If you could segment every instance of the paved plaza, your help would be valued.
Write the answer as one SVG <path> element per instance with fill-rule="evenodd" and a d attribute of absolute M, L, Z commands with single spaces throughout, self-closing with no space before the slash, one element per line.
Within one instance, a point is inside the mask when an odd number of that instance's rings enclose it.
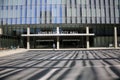
<path fill-rule="evenodd" d="M 36 50 L 38 51 L 30 50 L 32 51 L 28 51 L 21 53 L 11 55 L 0 57 L 0 80 L 119 80 L 120 78 L 120 50 L 72 50 L 74 51 L 70 50 L 66 51 L 65 50 L 59 51 L 42 51 Z"/>

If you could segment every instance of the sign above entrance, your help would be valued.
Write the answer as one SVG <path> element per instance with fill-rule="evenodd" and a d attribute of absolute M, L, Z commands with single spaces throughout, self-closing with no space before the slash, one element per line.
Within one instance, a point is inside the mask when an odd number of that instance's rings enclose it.
<path fill-rule="evenodd" d="M 89 33 L 91 34 L 32 34 L 26 35 L 28 34 L 23 34 L 20 36 L 94 36 L 96 34 L 92 33 Z"/>

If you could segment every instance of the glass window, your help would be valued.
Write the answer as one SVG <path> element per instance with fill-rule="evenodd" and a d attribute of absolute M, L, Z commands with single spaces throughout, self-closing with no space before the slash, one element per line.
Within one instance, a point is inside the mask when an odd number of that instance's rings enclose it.
<path fill-rule="evenodd" d="M 102 17 L 101 20 L 102 23 L 105 23 L 105 17 Z"/>
<path fill-rule="evenodd" d="M 2 6 L 4 2 L 4 0 L 0 0 L 0 6 Z"/>
<path fill-rule="evenodd" d="M 82 9 L 82 17 L 86 17 L 86 10 L 83 6 Z"/>
<path fill-rule="evenodd" d="M 62 16 L 65 17 L 65 5 L 62 5 Z"/>
<path fill-rule="evenodd" d="M 104 5 L 104 0 L 100 0 L 101 4 L 101 7 L 105 6 Z"/>
<path fill-rule="evenodd" d="M 113 6 L 113 0 L 110 0 L 110 5 Z M 115 0 L 115 1 L 116 1 L 117 0 Z"/>
<path fill-rule="evenodd" d="M 6 19 L 4 17 L 3 19 L 3 25 L 7 24 L 6 23 Z"/>
<path fill-rule="evenodd" d="M 62 23 L 65 23 L 65 18 L 63 16 L 62 21 Z"/>
<path fill-rule="evenodd" d="M 4 5 L 8 5 L 8 0 L 4 0 Z"/>
<path fill-rule="evenodd" d="M 22 24 L 22 16 L 20 19 L 20 24 Z"/>
<path fill-rule="evenodd" d="M 116 20 L 116 24 L 119 24 L 119 18 L 115 18 Z"/>
<path fill-rule="evenodd" d="M 37 17 L 40 17 L 40 8 L 39 7 L 41 6 L 37 6 Z"/>
<path fill-rule="evenodd" d="M 95 0 L 91 0 L 91 4 L 94 5 L 95 4 L 94 1 Z"/>
<path fill-rule="evenodd" d="M 22 1 L 22 5 L 25 5 L 26 1 L 27 0 L 20 0 Z"/>
<path fill-rule="evenodd" d="M 27 5 L 31 5 L 31 0 L 27 0 Z"/>
<path fill-rule="evenodd" d="M 22 24 L 25 24 L 25 18 L 22 18 Z"/>
<path fill-rule="evenodd" d="M 54 17 L 51 18 L 52 22 L 50 23 L 54 23 L 55 19 Z"/>
<path fill-rule="evenodd" d="M 49 19 L 50 17 L 50 11 L 47 11 L 47 15 L 46 15 Z"/>
<path fill-rule="evenodd" d="M 87 0 L 82 0 L 81 3 L 81 4 L 85 5 L 86 1 Z"/>
<path fill-rule="evenodd" d="M 96 13 L 97 17 L 100 17 L 100 9 L 96 9 Z"/>
<path fill-rule="evenodd" d="M 106 6 L 106 17 L 109 17 L 109 7 Z"/>
<path fill-rule="evenodd" d="M 59 17 L 60 17 L 60 8 L 59 4 L 56 8 L 56 16 Z"/>
<path fill-rule="evenodd" d="M 76 13 L 76 8 L 72 7 L 72 17 L 76 17 L 77 16 Z"/>
<path fill-rule="evenodd" d="M 77 23 L 81 23 L 81 21 L 79 17 L 77 17 Z"/>
<path fill-rule="evenodd" d="M 92 23 L 95 23 L 95 19 L 96 18 L 92 17 Z"/>
<path fill-rule="evenodd" d="M 9 7 L 8 6 L 8 10 L 9 14 L 8 12 L 8 18 L 11 18 L 12 12 L 11 8 Z"/>
<path fill-rule="evenodd" d="M 11 24 L 11 19 L 8 19 L 7 23 L 10 24 Z"/>
<path fill-rule="evenodd" d="M 20 18 L 17 18 L 17 24 L 20 24 Z"/>
<path fill-rule="evenodd" d="M 61 0 L 62 2 L 62 4 L 66 4 L 66 1 L 68 0 Z"/>
<path fill-rule="evenodd" d="M 3 18 L 3 10 L 0 11 L 1 15 L 1 18 Z"/>
<path fill-rule="evenodd" d="M 106 23 L 110 23 L 110 18 L 106 18 Z"/>
<path fill-rule="evenodd" d="M 101 18 L 97 17 L 97 23 L 100 23 L 100 19 Z"/>
<path fill-rule="evenodd" d="M 75 7 L 76 6 L 75 1 L 76 0 L 71 0 L 72 7 Z"/>
<path fill-rule="evenodd" d="M 77 5 L 77 17 L 80 16 L 80 9 L 81 9 L 79 5 Z"/>
<path fill-rule="evenodd" d="M 90 0 L 86 0 L 87 7 L 89 4 L 90 6 Z"/>
<path fill-rule="evenodd" d="M 114 18 L 112 16 L 111 21 L 111 23 L 114 23 Z"/>
<path fill-rule="evenodd" d="M 62 17 L 62 6 L 60 6 L 60 17 Z"/>
<path fill-rule="evenodd" d="M 108 6 L 109 6 L 108 3 L 109 3 L 108 0 L 105 0 L 105 5 Z"/>
<path fill-rule="evenodd" d="M 55 3 L 59 0 L 51 0 L 51 4 L 57 4 Z"/>
<path fill-rule="evenodd" d="M 119 4 L 118 0 L 114 0 L 116 6 L 117 5 Z"/>
<path fill-rule="evenodd" d="M 0 9 L 0 20 L 2 17 L 2 11 Z"/>
<path fill-rule="evenodd" d="M 25 17 L 25 6 L 22 6 L 22 17 Z"/>
<path fill-rule="evenodd" d="M 5 8 L 3 11 L 3 18 L 7 18 L 6 17 L 7 14 Z"/>
<path fill-rule="evenodd" d="M 91 17 L 91 14 L 90 9 L 91 8 L 87 7 L 87 17 Z"/>
<path fill-rule="evenodd" d="M 119 10 L 116 6 L 115 9 L 115 17 L 119 17 Z"/>
<path fill-rule="evenodd" d="M 56 17 L 57 16 L 56 12 L 56 8 L 54 7 L 52 7 L 52 17 Z"/>
<path fill-rule="evenodd" d="M 23 0 L 19 0 L 18 3 L 20 5 L 25 5 L 25 2 L 23 4 Z M 25 1 L 25 0 L 24 0 L 24 1 Z"/>
<path fill-rule="evenodd" d="M 12 24 L 16 24 L 16 19 L 14 18 L 12 18 Z"/>
<path fill-rule="evenodd" d="M 96 0 L 96 6 L 99 7 L 99 0 Z"/>
<path fill-rule="evenodd" d="M 31 24 L 35 24 L 36 23 L 36 19 L 34 18 L 32 18 Z"/>
<path fill-rule="evenodd" d="M 114 10 L 112 5 L 110 8 L 111 17 L 114 17 Z"/>
<path fill-rule="evenodd" d="M 35 17 L 35 6 L 32 6 L 32 14 L 31 12 L 32 17 Z"/>
<path fill-rule="evenodd" d="M 51 4 L 51 0 L 47 0 L 47 4 Z"/>
<path fill-rule="evenodd" d="M 14 6 L 13 8 L 13 12 L 12 16 L 13 14 L 12 18 L 16 18 L 16 10 Z"/>
<path fill-rule="evenodd" d="M 81 3 L 80 0 L 76 0 L 77 4 L 80 4 Z"/>
<path fill-rule="evenodd" d="M 76 23 L 75 17 L 72 17 L 72 23 Z"/>
<path fill-rule="evenodd" d="M 82 18 L 82 23 L 86 23 L 86 18 Z"/>
<path fill-rule="evenodd" d="M 20 6 L 18 6 L 17 13 L 17 18 L 20 18 Z"/>
<path fill-rule="evenodd" d="M 50 18 L 46 18 L 47 20 L 46 24 L 47 22 L 49 25 L 50 21 Z"/>
<path fill-rule="evenodd" d="M 32 0 L 32 4 L 35 5 L 36 0 Z M 27 0 L 27 1 L 28 1 L 29 0 Z"/>
<path fill-rule="evenodd" d="M 105 17 L 105 12 L 104 8 L 101 8 L 101 17 Z"/>
<path fill-rule="evenodd" d="M 87 17 L 87 23 L 90 23 L 91 22 L 89 17 Z"/>
<path fill-rule="evenodd" d="M 69 16 L 67 19 L 67 23 L 71 23 Z"/>
<path fill-rule="evenodd" d="M 58 17 L 56 17 L 56 23 L 60 23 L 60 18 Z"/>
<path fill-rule="evenodd" d="M 25 23 L 30 24 L 30 18 L 27 18 L 27 22 Z"/>
<path fill-rule="evenodd" d="M 61 0 L 56 0 L 56 4 L 61 4 Z"/>
<path fill-rule="evenodd" d="M 71 8 L 68 8 L 67 6 L 67 17 L 71 17 Z"/>
<path fill-rule="evenodd" d="M 31 14 L 30 7 L 31 6 L 27 6 L 27 17 L 31 17 L 30 14 Z"/>
<path fill-rule="evenodd" d="M 40 22 L 40 18 L 37 18 L 37 19 L 36 23 L 39 24 Z"/>

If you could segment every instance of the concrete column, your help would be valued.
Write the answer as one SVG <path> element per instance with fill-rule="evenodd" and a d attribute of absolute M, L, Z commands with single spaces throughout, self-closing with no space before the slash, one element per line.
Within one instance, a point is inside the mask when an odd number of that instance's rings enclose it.
<path fill-rule="evenodd" d="M 58 50 L 60 45 L 59 42 L 59 37 L 57 37 L 57 50 Z"/>
<path fill-rule="evenodd" d="M 30 26 L 27 26 L 27 49 L 30 49 L 30 36 L 29 38 L 30 32 Z"/>
<path fill-rule="evenodd" d="M 57 36 L 57 50 L 58 50 L 60 45 L 59 42 L 59 36 Z M 57 27 L 56 32 L 57 30 L 57 34 L 59 34 L 59 27 Z"/>
<path fill-rule="evenodd" d="M 89 42 L 89 36 L 86 36 L 86 47 L 88 50 L 90 45 Z M 86 34 L 89 34 L 89 27 L 87 25 L 86 30 Z"/>
<path fill-rule="evenodd" d="M 2 28 L 0 26 L 0 34 L 4 33 L 2 32 Z"/>
<path fill-rule="evenodd" d="M 57 27 L 56 32 L 57 30 L 57 34 L 59 34 L 59 27 Z"/>
<path fill-rule="evenodd" d="M 114 45 L 116 49 L 118 47 L 117 44 L 118 46 L 117 41 L 117 27 L 114 27 Z"/>

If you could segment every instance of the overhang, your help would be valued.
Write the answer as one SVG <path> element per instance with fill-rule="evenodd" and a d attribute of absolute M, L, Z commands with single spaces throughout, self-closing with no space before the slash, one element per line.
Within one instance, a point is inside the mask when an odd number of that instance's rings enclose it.
<path fill-rule="evenodd" d="M 44 37 L 44 36 L 48 37 L 46 36 L 94 36 L 96 34 L 92 33 L 88 34 L 82 33 L 80 34 L 23 34 L 20 36 L 32 36 L 30 37 L 37 36 Z"/>

